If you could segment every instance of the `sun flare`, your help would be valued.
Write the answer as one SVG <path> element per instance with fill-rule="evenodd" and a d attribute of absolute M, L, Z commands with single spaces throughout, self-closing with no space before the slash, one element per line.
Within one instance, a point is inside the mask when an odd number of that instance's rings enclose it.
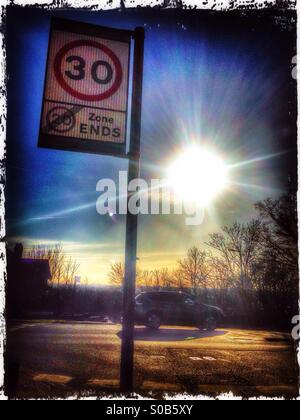
<path fill-rule="evenodd" d="M 204 206 L 209 205 L 213 200 L 217 196 L 224 190 L 228 181 L 228 169 L 221 158 L 216 154 L 207 149 L 196 147 L 191 147 L 183 152 L 169 167 L 167 172 L 168 184 L 173 189 L 175 196 L 189 202 L 195 202 Z"/>

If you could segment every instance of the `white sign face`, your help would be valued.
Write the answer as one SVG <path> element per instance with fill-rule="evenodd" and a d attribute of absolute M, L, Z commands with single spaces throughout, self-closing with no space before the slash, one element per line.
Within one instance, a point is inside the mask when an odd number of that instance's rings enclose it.
<path fill-rule="evenodd" d="M 126 146 L 126 130 L 128 95 L 130 48 L 130 42 L 91 35 L 91 30 L 85 35 L 82 30 L 78 33 L 69 30 L 57 29 L 53 26 L 48 55 L 47 73 L 40 133 L 40 143 L 45 143 L 42 138 L 47 138 L 46 147 L 59 147 L 58 138 L 69 140 L 78 141 L 70 148 L 79 149 L 88 145 L 84 141 L 96 143 Z M 55 145 L 50 145 L 52 135 L 56 137 Z M 82 24 L 83 27 L 91 25 Z M 69 21 L 69 26 L 73 24 Z"/>

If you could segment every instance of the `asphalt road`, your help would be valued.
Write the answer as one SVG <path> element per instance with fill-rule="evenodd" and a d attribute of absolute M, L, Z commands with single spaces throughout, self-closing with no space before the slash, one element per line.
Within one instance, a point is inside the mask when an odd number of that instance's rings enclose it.
<path fill-rule="evenodd" d="M 135 363 L 135 386 L 138 393 L 148 393 L 160 398 L 163 393 L 178 393 L 199 394 L 212 396 L 230 392 L 237 396 L 250 397 L 262 395 L 276 397 L 284 396 L 289 398 L 298 396 L 298 368 L 294 344 L 288 335 L 280 332 L 221 329 L 212 333 L 200 332 L 194 328 L 170 327 L 163 327 L 157 332 L 150 332 L 142 327 L 137 327 L 135 335 L 136 344 Z M 26 322 L 8 326 L 6 356 L 10 381 L 8 385 L 18 397 L 37 397 L 97 394 L 117 392 L 119 384 L 118 380 L 121 337 L 119 325 L 92 323 Z"/>

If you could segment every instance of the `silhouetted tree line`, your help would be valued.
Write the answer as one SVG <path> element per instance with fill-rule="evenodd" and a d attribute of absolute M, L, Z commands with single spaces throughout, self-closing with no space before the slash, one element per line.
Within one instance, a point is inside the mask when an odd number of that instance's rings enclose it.
<path fill-rule="evenodd" d="M 174 270 L 166 268 L 151 270 L 137 269 L 137 291 L 154 290 L 180 290 L 190 292 L 203 302 L 220 306 L 225 311 L 228 324 L 254 326 L 290 326 L 291 319 L 297 312 L 299 292 L 298 261 L 298 240 L 296 198 L 296 191 L 290 191 L 276 200 L 267 199 L 256 204 L 255 207 L 258 212 L 258 217 L 245 224 L 236 222 L 229 226 L 225 226 L 218 232 L 210 234 L 209 239 L 203 248 L 193 247 L 188 250 L 186 256 L 179 260 Z M 79 266 L 75 261 L 68 257 L 60 245 L 50 246 L 35 246 L 28 250 L 25 257 L 35 259 L 48 259 L 52 277 L 48 288 L 34 309 L 52 313 L 57 316 L 111 316 L 121 312 L 122 300 L 121 288 L 124 276 L 124 263 L 116 263 L 112 265 L 109 275 L 110 288 L 103 289 L 89 286 L 87 278 L 77 285 L 76 276 Z"/>
<path fill-rule="evenodd" d="M 245 224 L 235 222 L 229 226 L 224 226 L 220 232 L 210 234 L 209 239 L 204 248 L 193 247 L 189 249 L 186 256 L 178 261 L 177 266 L 173 271 L 166 268 L 150 271 L 137 270 L 137 285 L 142 290 L 154 289 L 158 290 L 163 289 L 188 291 L 207 303 L 219 305 L 225 310 L 228 323 L 246 325 L 290 326 L 291 319 L 298 311 L 299 286 L 298 265 L 298 236 L 296 194 L 295 190 L 291 190 L 276 200 L 269 199 L 256 203 L 255 207 L 258 213 L 258 217 Z M 109 278 L 112 285 L 122 285 L 124 274 L 124 265 L 120 263 L 112 264 Z"/>

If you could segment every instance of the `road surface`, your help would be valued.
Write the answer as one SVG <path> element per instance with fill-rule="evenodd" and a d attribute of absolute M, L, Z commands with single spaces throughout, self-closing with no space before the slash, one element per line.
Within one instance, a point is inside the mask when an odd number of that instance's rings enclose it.
<path fill-rule="evenodd" d="M 294 345 L 288 334 L 278 332 L 229 329 L 220 329 L 212 333 L 200 332 L 194 328 L 176 327 L 162 327 L 158 332 L 152 332 L 137 326 L 135 334 L 136 345 L 135 364 L 135 388 L 140 393 L 151 393 L 158 398 L 164 393 L 179 393 L 198 394 L 214 396 L 226 392 L 231 392 L 236 396 L 251 397 L 260 395 L 294 397 L 298 395 L 298 368 Z M 9 326 L 7 332 L 7 370 L 10 374 L 9 386 L 18 397 L 31 397 L 64 396 L 84 393 L 93 395 L 118 391 L 118 383 L 121 336 L 120 325 L 93 323 L 40 321 L 17 323 Z"/>

